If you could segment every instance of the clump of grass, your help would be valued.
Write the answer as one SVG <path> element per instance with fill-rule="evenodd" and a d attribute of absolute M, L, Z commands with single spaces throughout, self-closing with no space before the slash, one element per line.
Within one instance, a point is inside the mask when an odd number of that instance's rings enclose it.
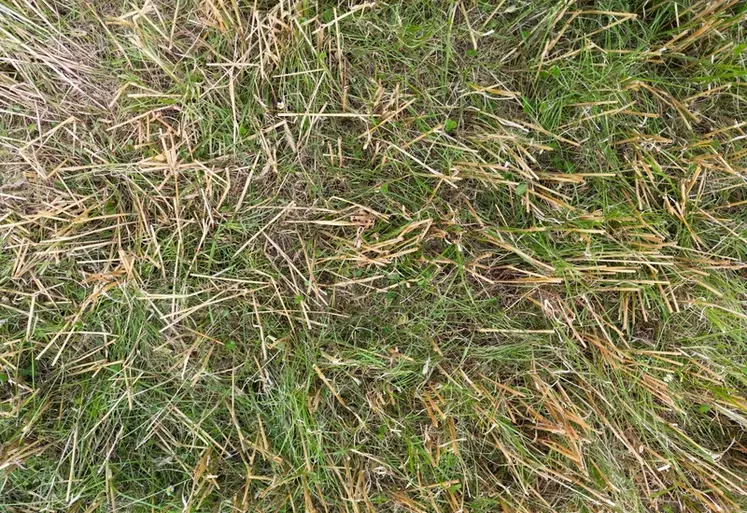
<path fill-rule="evenodd" d="M 319 512 L 740 511 L 745 509 L 746 334 L 745 61 L 747 7 L 735 0 L 555 2 L 410 0 L 384 2 L 238 1 L 100 3 L 0 1 L 0 511 L 294 511 Z"/>

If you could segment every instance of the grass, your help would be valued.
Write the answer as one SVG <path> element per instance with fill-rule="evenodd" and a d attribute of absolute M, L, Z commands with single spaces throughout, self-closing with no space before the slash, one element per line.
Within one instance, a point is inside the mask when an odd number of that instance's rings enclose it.
<path fill-rule="evenodd" d="M 483 0 L 333 1 L 201 0 L 122 2 L 0 0 L 0 512 L 290 512 L 735 512 L 747 509 L 747 134 L 747 5 L 737 0 Z"/>

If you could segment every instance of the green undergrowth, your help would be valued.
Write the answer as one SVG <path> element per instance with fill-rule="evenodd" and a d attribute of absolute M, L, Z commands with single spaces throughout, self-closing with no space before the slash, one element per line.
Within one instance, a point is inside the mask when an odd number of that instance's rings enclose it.
<path fill-rule="evenodd" d="M 736 0 L 537 1 L 427 0 L 368 2 L 219 0 L 133 3 L 0 1 L 0 511 L 287 512 L 738 512 L 746 507 L 747 238 L 745 6 Z"/>

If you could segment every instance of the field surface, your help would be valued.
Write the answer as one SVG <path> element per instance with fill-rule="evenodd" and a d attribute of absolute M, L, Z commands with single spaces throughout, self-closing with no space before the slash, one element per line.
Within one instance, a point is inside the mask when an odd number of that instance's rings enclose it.
<path fill-rule="evenodd" d="M 737 513 L 747 510 L 747 2 L 736 0 L 112 0 L 0 0 L 0 512 L 369 513 Z"/>

